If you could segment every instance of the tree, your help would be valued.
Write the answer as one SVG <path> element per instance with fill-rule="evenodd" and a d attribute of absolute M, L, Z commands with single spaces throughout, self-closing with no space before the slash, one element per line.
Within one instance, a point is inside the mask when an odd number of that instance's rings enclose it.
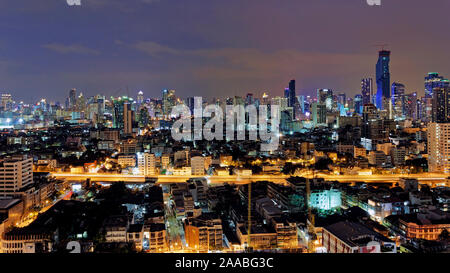
<path fill-rule="evenodd" d="M 329 170 L 329 168 L 328 166 L 333 163 L 331 159 L 327 158 L 321 158 L 314 164 L 314 168 L 317 170 Z"/>
<path fill-rule="evenodd" d="M 446 229 L 444 229 L 440 234 L 439 237 L 438 235 L 439 240 L 445 241 L 443 240 L 448 240 L 450 238 L 449 235 L 449 231 Z"/>

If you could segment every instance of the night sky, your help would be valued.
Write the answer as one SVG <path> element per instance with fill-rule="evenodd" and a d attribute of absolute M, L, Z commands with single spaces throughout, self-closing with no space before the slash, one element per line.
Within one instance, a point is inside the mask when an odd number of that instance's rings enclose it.
<path fill-rule="evenodd" d="M 183 97 L 197 95 L 220 98 L 253 92 L 256 96 L 267 90 L 271 96 L 282 94 L 290 79 L 296 78 L 298 94 L 312 94 L 316 88 L 329 88 L 352 95 L 359 93 L 361 77 L 374 76 L 378 48 L 374 45 L 387 43 L 391 52 L 391 80 L 404 83 L 408 92 L 418 91 L 422 95 L 424 74 L 433 71 L 450 78 L 449 21 L 450 0 L 382 0 L 382 7 L 369 7 L 364 0 L 81 0 L 82 7 L 69 7 L 65 0 L 0 0 L 0 92 L 10 92 L 16 101 L 32 102 L 44 97 L 63 103 L 71 88 L 76 88 L 87 96 L 101 93 L 108 96 L 125 94 L 135 96 L 139 90 L 144 91 L 145 97 L 161 97 L 161 89 L 176 89 L 177 95 Z"/>

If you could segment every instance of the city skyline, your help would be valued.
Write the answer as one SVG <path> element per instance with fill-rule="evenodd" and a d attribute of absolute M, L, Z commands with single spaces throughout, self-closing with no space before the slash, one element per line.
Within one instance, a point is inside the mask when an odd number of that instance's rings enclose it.
<path fill-rule="evenodd" d="M 443 14 L 450 3 L 438 0 L 431 6 L 424 1 L 408 1 L 408 13 L 402 13 L 402 3 L 384 3 L 379 7 L 371 7 L 362 1 L 355 0 L 342 3 L 330 3 L 326 1 L 289 2 L 281 4 L 270 1 L 258 1 L 258 6 L 246 2 L 236 13 L 238 1 L 190 1 L 186 3 L 175 1 L 129 1 L 125 4 L 115 1 L 85 0 L 81 7 L 68 7 L 64 1 L 53 0 L 42 4 L 0 1 L 4 13 L 0 22 L 3 36 L 9 39 L 0 41 L 3 53 L 0 57 L 0 91 L 30 103 L 46 96 L 63 103 L 69 89 L 76 88 L 88 97 L 100 93 L 109 97 L 128 93 L 133 96 L 141 89 L 147 97 L 159 96 L 161 89 L 175 89 L 182 98 L 190 95 L 216 97 L 226 93 L 231 96 L 252 93 L 259 97 L 265 91 L 274 96 L 282 96 L 289 80 L 296 79 L 297 95 L 313 95 L 316 89 L 327 88 L 353 96 L 360 93 L 360 83 L 363 78 L 375 78 L 376 53 L 380 48 L 375 44 L 388 43 L 387 49 L 391 51 L 391 82 L 404 83 L 407 93 L 418 92 L 419 97 L 424 94 L 423 80 L 428 72 L 435 71 L 444 77 L 450 74 L 445 62 L 449 59 L 444 46 L 446 38 L 441 35 L 448 25 Z M 426 42 L 433 40 L 444 41 L 438 44 Z M 233 10 L 233 21 L 228 20 Z M 388 26 L 390 31 L 383 31 Z"/>

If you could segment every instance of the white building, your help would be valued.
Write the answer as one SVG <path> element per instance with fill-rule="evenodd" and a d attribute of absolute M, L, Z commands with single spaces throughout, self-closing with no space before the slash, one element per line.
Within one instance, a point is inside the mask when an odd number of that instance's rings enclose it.
<path fill-rule="evenodd" d="M 322 210 L 329 210 L 337 208 L 338 208 L 342 205 L 341 193 L 339 190 L 335 189 L 331 189 L 329 190 L 315 190 L 311 191 L 309 203 L 311 207 Z"/>
<path fill-rule="evenodd" d="M 137 153 L 137 158 L 139 174 L 147 176 L 150 175 L 155 175 L 156 173 L 156 159 L 154 154 L 146 153 Z"/>
<path fill-rule="evenodd" d="M 192 175 L 204 175 L 205 173 L 205 165 L 204 158 L 200 156 L 196 156 L 191 158 L 191 167 Z"/>
<path fill-rule="evenodd" d="M 26 155 L 19 155 L 15 156 L 7 157 L 0 159 L 0 197 L 5 197 L 12 196 L 29 185 L 33 183 L 33 173 L 32 169 L 33 165 L 33 161 L 32 158 Z"/>
<path fill-rule="evenodd" d="M 450 173 L 450 123 L 430 123 L 428 126 L 427 139 L 428 137 L 428 160 L 429 168 L 430 172 L 439 172 Z"/>

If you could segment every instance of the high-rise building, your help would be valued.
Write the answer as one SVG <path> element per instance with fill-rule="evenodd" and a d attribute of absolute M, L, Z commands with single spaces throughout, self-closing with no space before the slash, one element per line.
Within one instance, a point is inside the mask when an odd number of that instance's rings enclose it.
<path fill-rule="evenodd" d="M 69 93 L 69 97 L 68 100 L 69 104 L 69 108 L 72 109 L 76 107 L 77 100 L 76 97 L 76 89 L 71 89 Z"/>
<path fill-rule="evenodd" d="M 361 82 L 361 92 L 363 100 L 362 102 L 364 104 L 362 105 L 374 103 L 373 98 L 374 98 L 373 93 L 373 79 L 371 78 L 363 78 Z"/>
<path fill-rule="evenodd" d="M 450 145 L 447 144 L 450 139 L 450 123 L 429 123 L 427 132 L 428 144 L 428 164 L 430 172 L 437 172 L 450 173 Z"/>
<path fill-rule="evenodd" d="M 291 80 L 289 83 L 289 87 L 285 90 L 285 98 L 289 99 L 288 100 L 288 107 L 294 107 L 296 103 L 296 89 L 295 80 Z"/>
<path fill-rule="evenodd" d="M 425 78 L 425 97 L 428 98 L 432 98 L 433 96 L 433 92 L 435 88 L 442 88 L 449 87 L 449 80 L 444 78 L 443 76 L 439 76 L 439 74 L 435 72 L 430 72 Z"/>
<path fill-rule="evenodd" d="M 127 103 L 124 103 L 123 114 L 123 133 L 126 135 L 132 135 L 134 114 L 133 111 L 131 109 L 131 105 L 129 102 L 125 102 Z"/>
<path fill-rule="evenodd" d="M 323 125 L 327 124 L 326 123 L 326 118 L 327 112 L 326 105 L 317 103 L 313 103 L 312 106 L 312 110 L 313 122 L 314 126 Z"/>
<path fill-rule="evenodd" d="M 18 192 L 27 186 L 33 183 L 33 161 L 32 157 L 25 155 L 17 155 L 0 159 L 0 197 L 11 197 Z"/>
<path fill-rule="evenodd" d="M 386 100 L 391 98 L 390 89 L 390 71 L 389 67 L 390 57 L 390 51 L 383 50 L 379 52 L 379 56 L 378 61 L 376 67 L 376 82 L 377 86 L 376 105 L 378 109 L 383 109 L 383 102 Z"/>
<path fill-rule="evenodd" d="M 128 110 L 132 110 L 132 106 L 134 101 L 133 99 L 126 96 L 121 96 L 123 97 L 114 98 L 112 99 L 113 109 L 113 127 L 119 129 L 124 129 L 125 121 L 124 119 L 126 114 L 128 119 L 128 115 L 125 112 L 125 104 L 128 104 L 127 108 L 127 112 Z M 127 125 L 131 125 L 131 123 L 127 123 Z"/>
<path fill-rule="evenodd" d="M 254 98 L 252 93 L 247 93 L 245 103 L 247 105 L 253 105 L 254 103 Z"/>
<path fill-rule="evenodd" d="M 317 102 L 321 104 L 326 104 L 330 99 L 332 102 L 333 95 L 333 91 L 330 89 L 318 89 L 317 92 Z"/>
<path fill-rule="evenodd" d="M 392 104 L 394 117 L 399 118 L 403 116 L 403 98 L 405 94 L 405 87 L 403 84 L 394 82 L 391 87 L 392 99 Z"/>
<path fill-rule="evenodd" d="M 163 115 L 165 116 L 169 116 L 171 113 L 172 109 L 175 105 L 176 103 L 175 90 L 168 90 L 166 89 L 162 91 L 162 107 Z"/>
<path fill-rule="evenodd" d="M 7 94 L 5 93 L 6 94 L 1 94 L 1 107 L 3 110 L 4 111 L 8 111 L 12 110 L 12 106 L 13 102 L 11 94 Z"/>
<path fill-rule="evenodd" d="M 144 95 L 142 91 L 139 91 L 137 97 L 137 102 L 139 105 L 143 103 L 144 101 Z"/>
<path fill-rule="evenodd" d="M 432 105 L 432 120 L 433 122 L 442 123 L 449 122 L 450 108 L 450 89 L 449 87 L 445 87 L 443 88 L 436 88 L 433 90 Z"/>
<path fill-rule="evenodd" d="M 363 108 L 363 96 L 358 94 L 356 94 L 354 100 L 354 109 L 355 113 L 362 114 Z"/>

